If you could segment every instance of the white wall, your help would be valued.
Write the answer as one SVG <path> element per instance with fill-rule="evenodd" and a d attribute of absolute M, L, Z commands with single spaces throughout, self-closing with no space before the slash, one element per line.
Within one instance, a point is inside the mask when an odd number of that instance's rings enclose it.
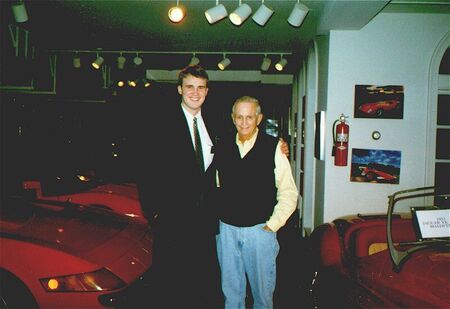
<path fill-rule="evenodd" d="M 325 36 L 316 37 L 315 46 L 317 51 L 318 65 L 318 72 L 317 101 L 316 111 L 326 111 L 327 107 L 328 71 L 329 47 L 329 35 Z M 316 226 L 323 222 L 324 201 L 325 193 L 324 189 L 325 175 L 325 166 L 326 160 L 316 160 L 315 171 L 315 198 L 314 203 L 315 207 L 314 216 L 314 226 Z"/>
<path fill-rule="evenodd" d="M 315 176 L 316 162 L 314 158 L 314 123 L 317 98 L 317 61 L 315 49 L 309 49 L 307 56 L 307 62 L 305 74 L 305 85 L 306 89 L 304 89 L 306 97 L 304 116 L 304 129 L 305 133 L 304 144 L 305 153 L 304 154 L 303 205 L 315 205 Z M 313 225 L 314 211 L 316 210 L 312 207 L 304 207 L 303 212 L 303 228 L 310 229 Z M 309 149 L 313 151 L 306 151 Z"/>
<path fill-rule="evenodd" d="M 325 170 L 323 187 L 324 195 L 323 205 L 314 206 L 323 208 L 323 221 L 328 222 L 339 216 L 356 213 L 386 212 L 387 195 L 402 189 L 425 186 L 425 154 L 427 121 L 427 101 L 428 71 L 432 54 L 438 43 L 449 30 L 450 16 L 446 14 L 412 14 L 382 13 L 377 16 L 360 31 L 331 31 L 329 37 L 328 84 L 326 121 L 327 125 Z M 401 151 L 401 164 L 400 185 L 385 184 L 375 184 L 350 182 L 351 148 L 395 150 Z M 404 116 L 403 120 L 385 119 L 353 119 L 354 95 L 354 88 L 356 84 L 379 85 L 403 85 L 405 93 L 404 98 Z M 331 155 L 333 121 L 342 113 L 350 117 L 349 165 L 345 167 L 334 167 L 334 159 Z M 377 142 L 371 138 L 371 133 L 376 130 L 380 131 L 382 136 Z"/>

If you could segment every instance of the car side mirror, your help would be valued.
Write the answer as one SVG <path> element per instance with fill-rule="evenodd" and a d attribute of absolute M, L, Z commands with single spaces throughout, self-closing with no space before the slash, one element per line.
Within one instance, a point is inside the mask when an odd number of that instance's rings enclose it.
<path fill-rule="evenodd" d="M 33 197 L 37 199 L 42 198 L 43 194 L 42 193 L 42 189 L 40 181 L 36 180 L 25 180 L 27 181 L 23 181 L 22 185 L 23 189 L 30 193 Z"/>

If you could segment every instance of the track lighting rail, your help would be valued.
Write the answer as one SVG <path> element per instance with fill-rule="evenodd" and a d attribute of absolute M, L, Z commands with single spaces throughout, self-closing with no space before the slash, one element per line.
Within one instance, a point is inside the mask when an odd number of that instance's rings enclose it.
<path fill-rule="evenodd" d="M 199 55 L 218 55 L 222 56 L 224 53 L 227 55 L 284 55 L 292 55 L 292 52 L 279 51 L 275 52 L 219 52 L 199 51 L 152 51 L 130 50 L 103 50 L 99 49 L 85 50 L 49 50 L 50 53 L 81 53 L 118 54 L 138 54 L 142 55 L 149 54 L 163 54 L 186 55 L 190 55 L 194 54 Z"/>

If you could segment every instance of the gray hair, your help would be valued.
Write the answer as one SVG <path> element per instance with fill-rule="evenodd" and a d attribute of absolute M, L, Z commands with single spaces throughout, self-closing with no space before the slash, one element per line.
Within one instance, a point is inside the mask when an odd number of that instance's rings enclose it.
<path fill-rule="evenodd" d="M 258 99 L 255 98 L 250 96 L 244 96 L 237 98 L 232 107 L 232 115 L 236 114 L 235 113 L 235 108 L 237 104 L 244 102 L 254 103 L 256 106 L 256 115 L 262 114 L 261 113 L 261 107 Z"/>

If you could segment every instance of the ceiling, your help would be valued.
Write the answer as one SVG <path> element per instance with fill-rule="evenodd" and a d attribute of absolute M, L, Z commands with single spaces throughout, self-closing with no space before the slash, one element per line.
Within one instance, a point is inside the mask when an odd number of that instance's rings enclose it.
<path fill-rule="evenodd" d="M 47 1 L 39 0 L 24 0 L 30 19 L 19 26 L 30 31 L 30 43 L 45 50 L 86 51 L 136 51 L 159 52 L 169 54 L 182 52 L 203 54 L 242 53 L 271 53 L 302 54 L 315 36 L 325 34 L 331 29 L 348 30 L 359 30 L 381 11 L 394 12 L 450 12 L 448 1 L 423 1 L 410 0 L 406 1 L 368 0 L 362 1 L 306 0 L 302 1 L 310 10 L 302 25 L 296 28 L 287 23 L 287 19 L 297 0 L 267 0 L 263 3 L 275 11 L 268 23 L 262 28 L 249 18 L 244 24 L 238 27 L 233 25 L 228 18 L 211 25 L 207 21 L 203 12 L 216 4 L 216 0 L 179 0 L 179 4 L 185 7 L 187 14 L 183 21 L 177 24 L 170 22 L 166 14 L 170 7 L 177 4 L 176 0 L 156 0 L 96 1 L 78 0 L 74 1 L 58 0 Z M 10 5 L 18 0 L 1 0 L 0 4 L 1 18 L 1 26 L 4 30 L 7 24 L 15 24 Z M 239 5 L 239 0 L 220 0 L 230 14 Z M 261 0 L 244 0 L 255 12 L 261 4 Z"/>

